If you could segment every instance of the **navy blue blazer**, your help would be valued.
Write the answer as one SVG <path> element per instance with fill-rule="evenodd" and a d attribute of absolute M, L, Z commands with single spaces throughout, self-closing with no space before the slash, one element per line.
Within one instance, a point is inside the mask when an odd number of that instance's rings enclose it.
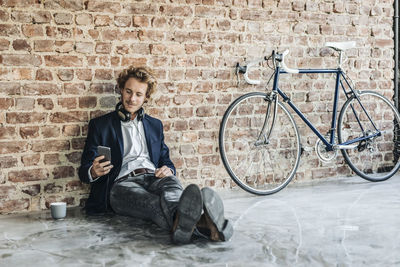
<path fill-rule="evenodd" d="M 115 111 L 91 120 L 88 127 L 88 133 L 81 160 L 81 165 L 79 169 L 79 177 L 82 182 L 91 184 L 90 193 L 85 207 L 88 213 L 96 213 L 105 212 L 110 209 L 109 200 L 109 195 L 113 182 L 117 178 L 121 168 L 123 156 L 123 140 L 121 128 L 121 122 L 116 111 Z M 157 168 L 161 167 L 165 165 L 172 169 L 175 176 L 176 170 L 169 156 L 169 150 L 164 141 L 163 125 L 161 121 L 145 114 L 142 120 L 150 159 Z M 94 160 L 98 156 L 97 151 L 97 146 L 105 146 L 111 148 L 111 160 L 113 167 L 109 174 L 97 178 L 94 182 L 90 183 L 88 175 L 88 171 Z"/>

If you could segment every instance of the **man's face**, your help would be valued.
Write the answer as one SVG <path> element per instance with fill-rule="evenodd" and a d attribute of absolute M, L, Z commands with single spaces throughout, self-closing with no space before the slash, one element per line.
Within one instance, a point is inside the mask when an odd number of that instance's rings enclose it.
<path fill-rule="evenodd" d="M 126 110 L 132 114 L 132 118 L 133 120 L 136 116 L 134 113 L 138 111 L 142 106 L 144 102 L 146 99 L 146 93 L 148 85 L 145 83 L 141 82 L 134 78 L 129 78 L 125 84 L 125 86 L 121 91 L 121 97 L 123 106 Z"/>

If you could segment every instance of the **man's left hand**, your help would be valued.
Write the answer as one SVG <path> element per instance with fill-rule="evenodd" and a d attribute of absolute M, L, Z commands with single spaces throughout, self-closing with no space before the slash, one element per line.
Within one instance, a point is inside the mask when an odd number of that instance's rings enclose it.
<path fill-rule="evenodd" d="M 172 176 L 173 174 L 172 170 L 168 167 L 164 165 L 163 167 L 162 165 L 162 167 L 155 170 L 155 176 L 158 178 L 163 178 L 168 176 Z"/>

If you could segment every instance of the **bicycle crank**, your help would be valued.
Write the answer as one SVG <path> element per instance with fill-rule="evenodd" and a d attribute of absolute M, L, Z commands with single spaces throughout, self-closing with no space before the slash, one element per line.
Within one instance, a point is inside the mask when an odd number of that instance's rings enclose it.
<path fill-rule="evenodd" d="M 330 162 L 336 158 L 338 151 L 336 150 L 331 151 L 327 151 L 326 148 L 325 144 L 319 139 L 316 141 L 315 150 L 317 155 L 321 162 L 327 163 Z"/>

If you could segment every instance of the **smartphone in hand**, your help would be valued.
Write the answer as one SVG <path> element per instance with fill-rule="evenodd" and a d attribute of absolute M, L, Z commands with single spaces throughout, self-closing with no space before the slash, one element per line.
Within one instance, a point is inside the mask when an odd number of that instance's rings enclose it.
<path fill-rule="evenodd" d="M 98 156 L 104 155 L 105 157 L 100 162 L 110 161 L 111 163 L 111 151 L 110 147 L 100 146 L 97 147 Z"/>

